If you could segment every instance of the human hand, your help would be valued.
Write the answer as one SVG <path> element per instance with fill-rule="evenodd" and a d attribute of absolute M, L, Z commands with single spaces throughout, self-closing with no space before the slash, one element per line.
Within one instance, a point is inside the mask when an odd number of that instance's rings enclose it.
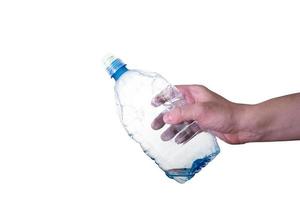
<path fill-rule="evenodd" d="M 175 137 L 176 135 L 175 141 L 178 143 L 186 142 L 197 134 L 206 131 L 213 134 L 229 144 L 239 144 L 248 142 L 254 140 L 252 139 L 258 136 L 249 131 L 242 131 L 240 120 L 245 113 L 246 105 L 238 104 L 231 102 L 219 95 L 200 85 L 178 85 L 176 87 L 184 97 L 186 104 L 178 106 L 165 113 L 161 113 L 158 117 L 155 118 L 151 126 L 155 130 L 162 128 L 166 124 L 172 124 L 166 131 L 164 131 L 161 136 L 162 140 L 167 141 Z M 163 92 L 154 97 L 152 103 L 154 106 L 158 106 L 173 98 L 175 94 Z M 184 131 L 178 134 L 179 131 L 186 125 L 192 122 L 191 128 L 187 131 Z"/>

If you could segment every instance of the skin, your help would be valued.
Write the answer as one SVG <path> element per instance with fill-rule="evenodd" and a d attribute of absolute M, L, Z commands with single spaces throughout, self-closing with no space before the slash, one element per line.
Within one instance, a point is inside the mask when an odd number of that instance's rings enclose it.
<path fill-rule="evenodd" d="M 160 114 L 152 123 L 152 128 L 156 130 L 162 128 L 166 123 L 171 125 L 161 136 L 162 140 L 167 141 L 175 137 L 176 143 L 185 143 L 195 135 L 205 131 L 210 132 L 222 140 L 230 144 L 241 144 L 251 142 L 278 141 L 300 140 L 300 93 L 292 94 L 285 96 L 274 98 L 254 105 L 234 103 L 200 85 L 178 85 L 176 87 L 186 100 L 186 104 L 174 108 L 168 112 Z M 172 94 L 168 97 L 159 95 L 154 98 L 156 107 L 172 98 Z M 196 121 L 188 131 L 177 133 L 184 125 L 183 123 L 191 122 Z"/>

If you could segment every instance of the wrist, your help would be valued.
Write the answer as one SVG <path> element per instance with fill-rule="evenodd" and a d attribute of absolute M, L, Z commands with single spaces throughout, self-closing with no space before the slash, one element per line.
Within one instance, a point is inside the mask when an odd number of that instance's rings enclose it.
<path fill-rule="evenodd" d="M 265 129 L 267 122 L 266 118 L 262 116 L 263 112 L 260 107 L 259 104 L 252 105 L 248 104 L 236 104 L 236 132 L 240 137 L 241 142 L 243 143 L 254 142 L 258 142 L 263 140 L 264 134 L 263 130 Z"/>

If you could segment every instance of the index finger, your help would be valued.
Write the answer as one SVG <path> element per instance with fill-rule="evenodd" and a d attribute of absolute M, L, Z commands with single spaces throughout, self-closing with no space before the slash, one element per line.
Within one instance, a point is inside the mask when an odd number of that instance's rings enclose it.
<path fill-rule="evenodd" d="M 164 89 L 152 99 L 151 104 L 155 107 L 157 107 L 177 97 L 181 97 L 182 96 L 178 89 L 175 87 L 171 85 L 169 85 Z"/>

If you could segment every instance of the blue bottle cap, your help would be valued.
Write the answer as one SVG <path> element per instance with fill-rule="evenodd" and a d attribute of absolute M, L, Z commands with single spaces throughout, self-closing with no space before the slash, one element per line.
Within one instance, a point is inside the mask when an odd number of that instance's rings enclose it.
<path fill-rule="evenodd" d="M 106 67 L 106 70 L 109 75 L 116 80 L 125 72 L 129 70 L 126 68 L 126 64 L 120 59 L 110 54 L 106 56 L 103 59 L 104 66 Z"/>

